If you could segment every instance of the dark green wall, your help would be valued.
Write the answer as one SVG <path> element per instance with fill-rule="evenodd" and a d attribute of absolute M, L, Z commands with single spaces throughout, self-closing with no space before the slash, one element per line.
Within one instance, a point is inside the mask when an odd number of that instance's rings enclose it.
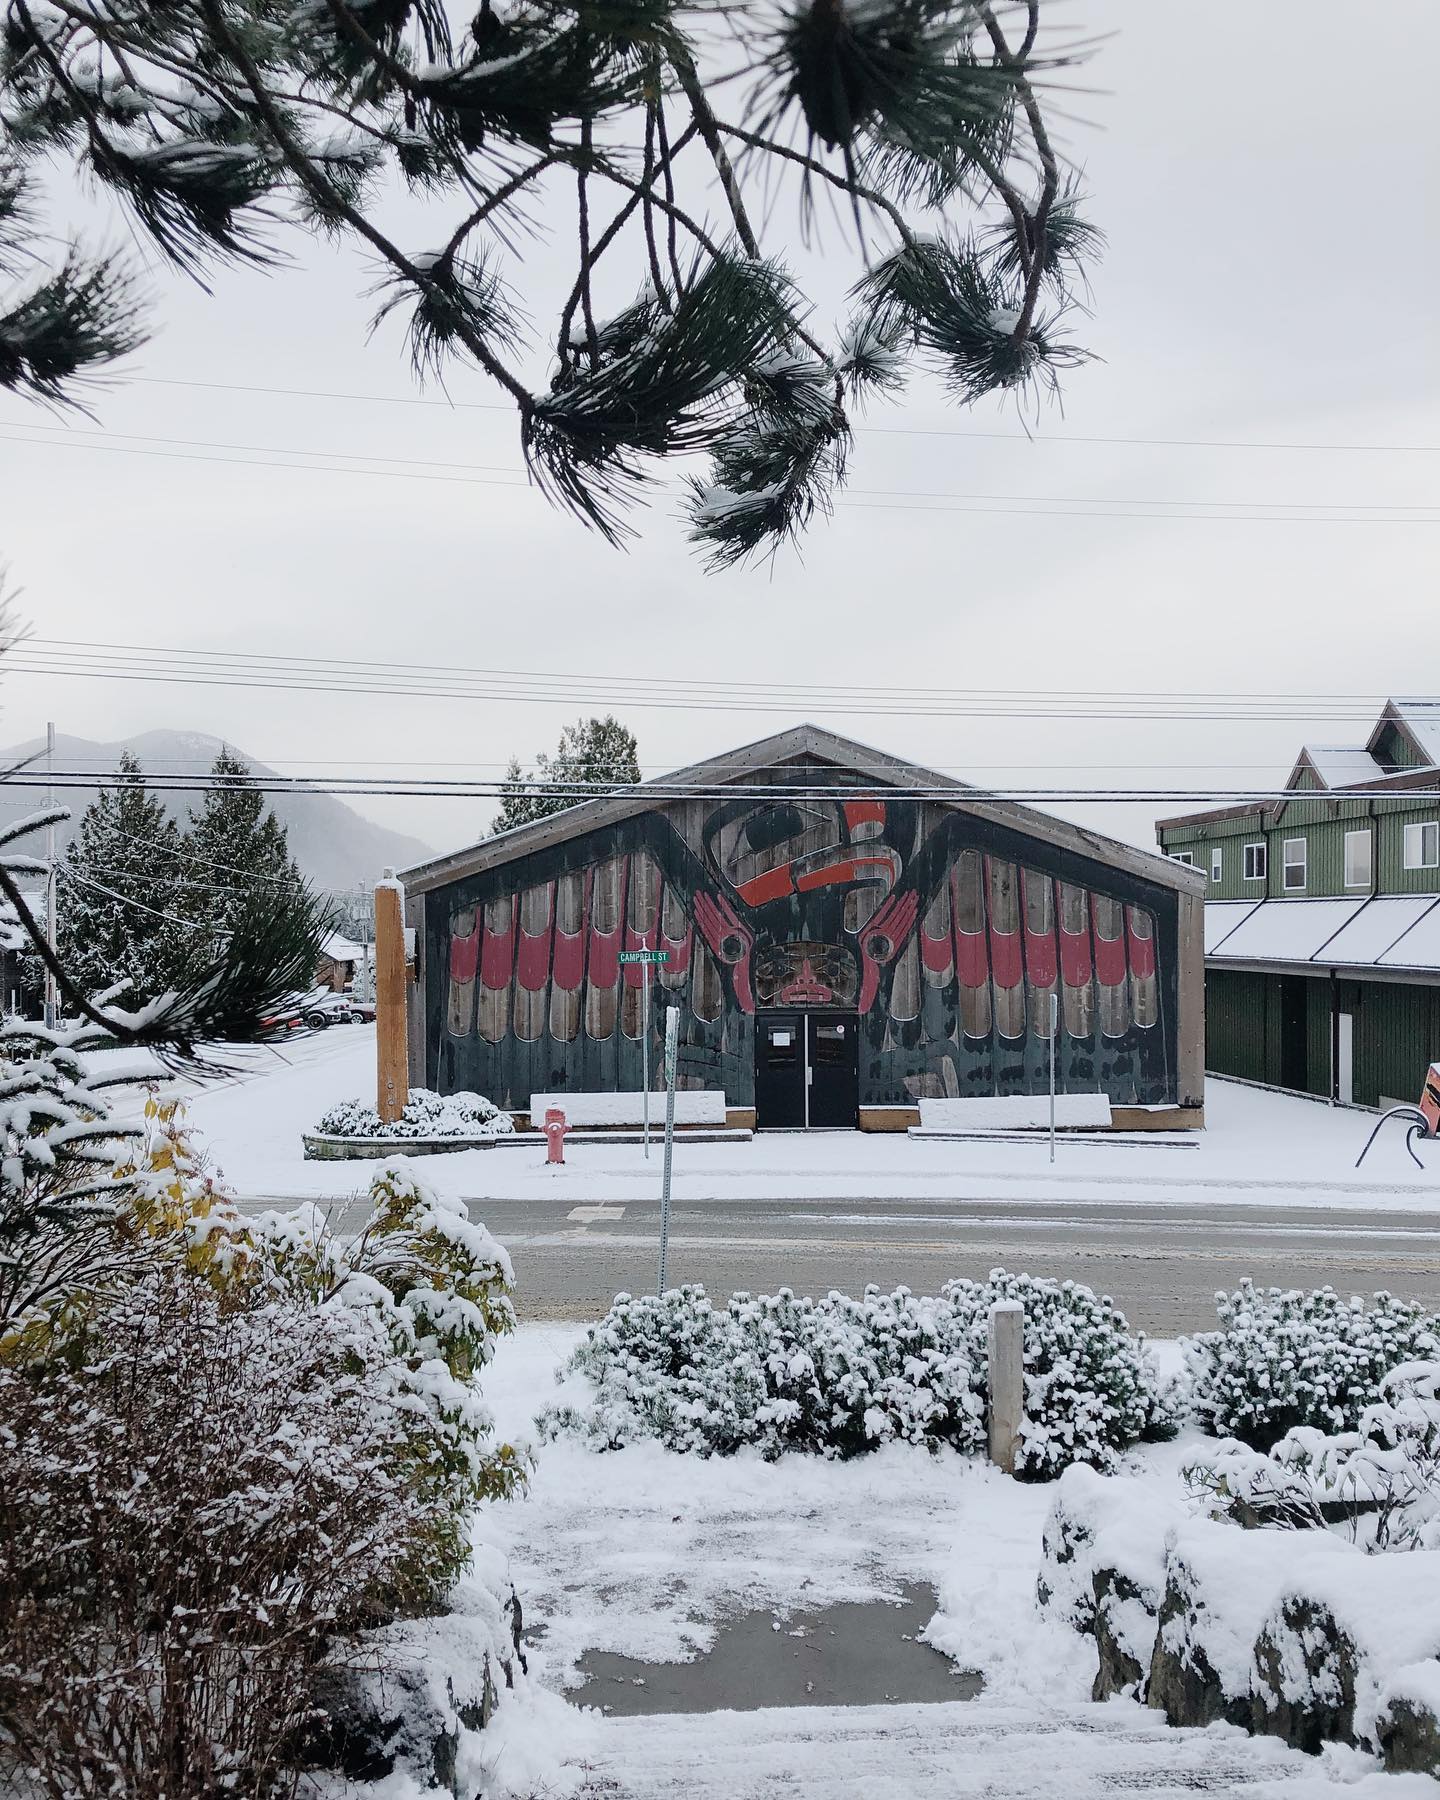
<path fill-rule="evenodd" d="M 1211 1072 L 1284 1086 L 1285 1003 L 1298 997 L 1303 1011 L 1305 1046 L 1303 1091 L 1326 1096 L 1330 1091 L 1331 1031 L 1331 985 L 1328 976 L 1283 976 L 1231 970 L 1206 970 L 1207 1041 L 1206 1068 Z M 1382 1097 L 1417 1101 L 1426 1066 L 1440 1059 L 1440 986 L 1342 980 L 1335 984 L 1338 1009 L 1353 1014 L 1353 1099 L 1361 1104 L 1376 1106 Z"/>
<path fill-rule="evenodd" d="M 1345 832 L 1371 828 L 1374 891 L 1381 895 L 1440 893 L 1440 868 L 1406 870 L 1403 866 L 1404 825 L 1437 819 L 1437 806 L 1434 798 L 1414 799 L 1399 795 L 1368 801 L 1305 797 L 1286 802 L 1274 824 L 1258 813 L 1160 829 L 1156 836 L 1167 855 L 1183 849 L 1193 856 L 1194 865 L 1210 875 L 1212 849 L 1222 850 L 1222 881 L 1209 883 L 1207 898 L 1216 900 L 1277 898 L 1287 895 L 1283 883 L 1283 845 L 1286 838 L 1303 837 L 1307 840 L 1307 881 L 1303 890 L 1287 890 L 1292 897 L 1362 897 L 1370 890 L 1345 887 L 1343 858 Z M 1268 847 L 1268 874 L 1265 882 L 1243 879 L 1243 845 L 1264 839 Z"/>

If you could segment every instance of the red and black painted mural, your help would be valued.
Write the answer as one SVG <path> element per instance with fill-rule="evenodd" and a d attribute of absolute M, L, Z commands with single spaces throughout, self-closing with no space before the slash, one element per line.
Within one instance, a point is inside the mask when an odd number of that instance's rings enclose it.
<path fill-rule="evenodd" d="M 472 1088 L 509 1107 L 525 1107 L 532 1092 L 597 1091 L 640 1085 L 642 1031 L 649 1030 L 654 1071 L 667 1003 L 682 1007 L 681 1084 L 724 1091 L 733 1107 L 753 1104 L 755 1013 L 774 1006 L 858 1013 L 860 1105 L 895 1105 L 926 1098 L 1045 1091 L 1053 1019 L 1060 1092 L 1103 1092 L 1119 1104 L 1175 1101 L 1176 900 L 1173 891 L 950 806 L 905 800 L 816 798 L 813 766 L 796 796 L 674 802 L 433 891 L 427 898 L 427 1079 L 444 1090 Z M 619 963 L 622 950 L 668 949 L 651 985 L 647 1019 L 640 967 Z"/>

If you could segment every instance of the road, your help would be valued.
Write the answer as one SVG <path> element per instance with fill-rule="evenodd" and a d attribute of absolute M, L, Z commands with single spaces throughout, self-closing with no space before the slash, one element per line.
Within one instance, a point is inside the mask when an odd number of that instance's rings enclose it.
<path fill-rule="evenodd" d="M 668 1282 L 698 1282 L 717 1297 L 738 1289 L 770 1293 L 783 1284 L 812 1295 L 836 1288 L 856 1294 L 870 1281 L 931 1293 L 952 1276 L 982 1277 L 994 1266 L 1078 1280 L 1113 1296 L 1134 1326 L 1158 1337 L 1214 1325 L 1213 1293 L 1249 1274 L 1260 1284 L 1311 1287 L 1330 1282 L 1347 1294 L 1386 1289 L 1440 1311 L 1440 1223 L 1415 1212 L 1214 1202 L 1174 1205 L 1057 1199 L 1053 1192 L 1044 1198 L 844 1200 L 711 1198 L 677 1202 L 672 1210 Z M 477 1200 L 470 1207 L 507 1246 L 515 1262 L 520 1317 L 527 1320 L 590 1320 L 601 1316 L 616 1291 L 653 1292 L 660 1221 L 658 1200 L 577 1204 L 574 1192 L 558 1199 Z M 353 1222 L 347 1207 L 335 1219 L 341 1230 Z"/>

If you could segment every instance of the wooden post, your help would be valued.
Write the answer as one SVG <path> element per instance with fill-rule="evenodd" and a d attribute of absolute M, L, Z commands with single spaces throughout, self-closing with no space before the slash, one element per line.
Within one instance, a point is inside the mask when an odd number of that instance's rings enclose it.
<path fill-rule="evenodd" d="M 392 869 L 387 868 L 375 891 L 375 983 L 377 1071 L 377 1107 L 381 1120 L 388 1123 L 400 1118 L 409 1097 L 406 1016 L 406 966 L 403 915 L 403 890 Z"/>
<path fill-rule="evenodd" d="M 1007 1473 L 1014 1474 L 1024 1413 L 1023 1337 L 1024 1319 L 1022 1303 L 1009 1299 L 992 1305 L 988 1321 L 989 1456 L 991 1461 Z"/>

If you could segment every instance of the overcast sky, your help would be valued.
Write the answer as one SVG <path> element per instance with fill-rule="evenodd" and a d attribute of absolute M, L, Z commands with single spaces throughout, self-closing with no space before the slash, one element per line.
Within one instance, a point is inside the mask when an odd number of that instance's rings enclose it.
<path fill-rule="evenodd" d="M 1440 5 L 1397 0 L 1370 16 L 1336 0 L 1268 0 L 1237 13 L 1162 0 L 1067 0 L 1066 23 L 1108 34 L 1067 105 L 1066 152 L 1084 167 L 1092 214 L 1110 236 L 1085 339 L 1101 359 L 1068 377 L 1064 414 L 1047 412 L 1030 442 L 1004 405 L 961 414 L 926 377 L 858 433 L 850 500 L 772 567 L 710 577 L 688 549 L 669 498 L 653 507 L 624 555 L 493 471 L 521 467 L 511 413 L 265 394 L 274 387 L 401 398 L 415 394 L 397 334 L 366 341 L 365 269 L 353 254 L 300 245 L 302 265 L 279 275 L 221 272 L 212 297 L 157 271 L 163 330 L 97 406 L 105 432 L 348 457 L 428 459 L 447 480 L 236 465 L 227 449 L 144 455 L 86 449 L 44 412 L 0 399 L 0 545 L 39 637 L 172 646 L 178 675 L 188 650 L 217 649 L 576 674 L 604 698 L 607 678 L 627 675 L 874 687 L 1305 692 L 1355 697 L 1440 691 L 1439 525 L 991 514 L 927 495 L 1094 498 L 1125 514 L 1144 501 L 1434 507 L 1440 456 L 1435 68 L 1440 65 Z M 806 715 L 897 754 L 983 782 L 1230 787 L 1282 777 L 1300 742 L 1364 739 L 1362 719 L 1182 721 L 969 720 L 806 705 L 774 713 L 616 705 L 655 773 L 738 745 Z M 497 773 L 509 755 L 550 747 L 577 705 L 374 699 L 51 677 L 10 672 L 0 693 L 5 741 L 59 728 L 101 740 L 160 726 L 209 731 L 285 771 Z M 445 850 L 473 838 L 490 816 L 487 802 L 366 802 L 370 813 Z M 1168 805 L 1061 810 L 1143 844 Z M 1387 447 L 1369 452 L 1094 444 L 1085 437 Z M 853 271 L 830 258 L 818 280 L 827 306 Z M 455 399 L 493 401 L 481 380 L 452 381 Z M 776 250 L 793 221 L 782 208 L 770 223 Z M 559 250 L 539 245 L 535 268 L 559 267 Z"/>

